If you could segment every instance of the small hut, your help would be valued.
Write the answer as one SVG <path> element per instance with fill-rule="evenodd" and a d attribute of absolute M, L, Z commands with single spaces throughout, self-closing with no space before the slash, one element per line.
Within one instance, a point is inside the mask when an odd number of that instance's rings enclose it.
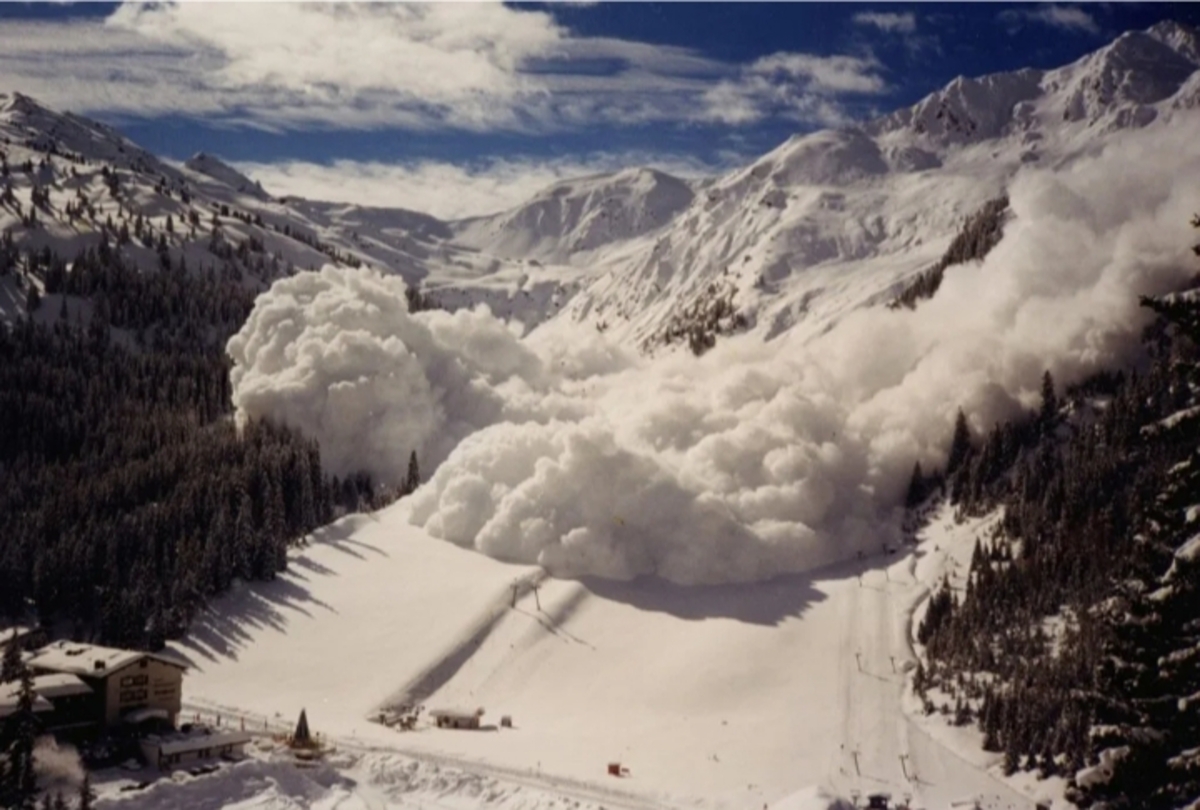
<path fill-rule="evenodd" d="M 434 709 L 428 713 L 434 720 L 438 728 L 468 729 L 477 730 L 481 728 L 481 719 L 484 714 L 484 709 L 480 708 L 473 711 L 469 711 L 454 709 Z"/>

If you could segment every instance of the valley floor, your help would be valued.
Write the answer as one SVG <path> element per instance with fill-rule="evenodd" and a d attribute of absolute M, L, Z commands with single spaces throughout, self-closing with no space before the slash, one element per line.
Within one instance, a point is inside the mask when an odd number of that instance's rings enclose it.
<path fill-rule="evenodd" d="M 403 503 L 371 516 L 351 516 L 318 533 L 277 582 L 245 587 L 217 604 L 175 650 L 193 665 L 184 683 L 189 715 L 275 732 L 286 730 L 304 707 L 312 725 L 339 749 L 329 766 L 301 777 L 262 756 L 207 777 L 165 780 L 139 793 L 121 793 L 115 781 L 102 795 L 126 810 L 171 806 L 189 792 L 210 797 L 187 806 L 251 808 L 525 807 L 696 808 L 828 807 L 832 798 L 883 791 L 930 809 L 977 797 L 985 808 L 1032 808 L 1036 788 L 1019 792 L 997 777 L 993 757 L 980 752 L 973 731 L 947 728 L 942 719 L 907 715 L 906 679 L 916 659 L 910 642 L 912 615 L 942 572 L 966 562 L 979 524 L 959 526 L 938 514 L 917 548 L 757 585 L 684 588 L 658 582 L 542 581 L 534 568 L 507 565 L 431 538 L 407 523 Z M 474 732 L 430 728 L 404 733 L 371 721 L 381 707 L 412 701 L 428 707 L 485 708 L 484 731 Z M 605 774 L 610 761 L 630 769 L 623 779 Z M 501 715 L 512 715 L 514 728 L 495 728 Z"/>

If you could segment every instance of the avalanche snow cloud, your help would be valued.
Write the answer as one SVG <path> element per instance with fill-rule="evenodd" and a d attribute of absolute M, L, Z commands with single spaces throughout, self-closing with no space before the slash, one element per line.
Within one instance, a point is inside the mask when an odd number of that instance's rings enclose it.
<path fill-rule="evenodd" d="M 826 564 L 895 536 L 899 502 L 913 463 L 941 464 L 955 410 L 963 406 L 977 431 L 1035 404 L 1042 372 L 1049 368 L 1061 385 L 1133 357 L 1146 317 L 1135 296 L 1174 288 L 1195 271 L 1188 220 L 1200 207 L 1200 186 L 1179 179 L 1200 177 L 1200 148 L 1187 125 L 1124 137 L 1102 153 L 1053 170 L 1026 170 L 1009 187 L 1013 217 L 1000 244 L 982 264 L 952 268 L 936 296 L 913 311 L 860 310 L 817 339 L 729 339 L 700 359 L 679 355 L 649 361 L 634 358 L 592 336 L 573 343 L 515 336 L 485 311 L 407 313 L 401 281 L 369 271 L 327 269 L 281 281 L 260 298 L 244 330 L 230 341 L 235 404 L 242 419 L 271 415 L 314 435 L 335 472 L 366 468 L 391 484 L 401 480 L 409 452 L 416 448 L 431 479 L 414 495 L 410 519 L 434 535 L 504 560 L 539 563 L 556 575 L 628 578 L 648 573 L 683 584 L 751 581 Z"/>
<path fill-rule="evenodd" d="M 386 484 L 402 482 L 411 450 L 432 467 L 443 460 L 463 438 L 486 426 L 509 420 L 525 421 L 555 414 L 541 361 L 500 322 L 485 311 L 408 313 L 403 280 L 371 272 L 328 267 L 279 281 L 259 299 L 246 324 L 228 343 L 234 404 L 240 421 L 267 415 L 298 428 L 319 441 L 328 468 L 340 474 L 366 469 Z"/>

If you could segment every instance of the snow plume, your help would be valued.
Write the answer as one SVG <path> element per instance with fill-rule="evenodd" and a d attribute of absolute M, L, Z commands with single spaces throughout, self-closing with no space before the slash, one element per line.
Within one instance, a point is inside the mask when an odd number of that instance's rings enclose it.
<path fill-rule="evenodd" d="M 831 562 L 895 537 L 900 502 L 914 459 L 930 467 L 943 462 L 955 411 L 963 406 L 977 431 L 1036 403 L 1042 371 L 1051 370 L 1061 386 L 1133 357 L 1147 314 L 1137 306 L 1136 294 L 1162 292 L 1192 275 L 1189 216 L 1200 207 L 1200 187 L 1177 179 L 1200 176 L 1200 149 L 1182 127 L 1126 137 L 1115 147 L 1056 170 L 1030 169 L 1015 178 L 1009 192 L 1014 219 L 985 263 L 950 268 L 937 295 L 914 310 L 860 310 L 812 342 L 787 337 L 765 344 L 752 337 L 725 340 L 702 358 L 680 355 L 638 362 L 591 339 L 576 347 L 559 340 L 516 340 L 484 312 L 409 316 L 404 310 L 399 282 L 364 272 L 328 271 L 281 282 L 260 300 L 246 329 L 230 343 L 239 412 L 281 416 L 316 435 L 336 469 L 368 464 L 397 481 L 410 446 L 433 448 L 431 459 L 446 459 L 413 498 L 411 519 L 431 534 L 504 560 L 540 563 L 555 575 L 627 578 L 648 573 L 683 584 L 758 580 Z"/>
<path fill-rule="evenodd" d="M 227 349 L 235 365 L 231 373 L 234 403 L 240 422 L 268 415 L 298 428 L 319 441 L 326 466 L 337 475 L 364 469 L 384 483 L 400 483 L 405 473 L 409 453 L 415 449 L 428 470 L 444 459 L 451 449 L 472 432 L 502 420 L 534 418 L 538 414 L 554 412 L 541 362 L 500 322 L 485 311 L 408 313 L 403 280 L 372 271 L 328 268 L 279 281 L 260 298 L 242 330 L 229 341 Z"/>
<path fill-rule="evenodd" d="M 48 795 L 60 793 L 66 796 L 71 796 L 78 792 L 78 787 L 84 780 L 84 770 L 77 749 L 68 744 L 59 744 L 50 736 L 43 736 L 37 740 L 34 750 L 34 766 L 38 784 L 42 791 Z"/>

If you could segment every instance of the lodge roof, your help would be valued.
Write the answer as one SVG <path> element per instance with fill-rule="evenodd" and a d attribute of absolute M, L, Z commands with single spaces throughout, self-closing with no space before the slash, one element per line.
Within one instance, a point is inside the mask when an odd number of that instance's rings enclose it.
<path fill-rule="evenodd" d="M 26 655 L 25 660 L 27 665 L 35 669 L 88 677 L 106 677 L 108 673 L 122 669 L 146 657 L 182 669 L 187 669 L 183 663 L 167 656 L 63 640 L 51 643 Z"/>

